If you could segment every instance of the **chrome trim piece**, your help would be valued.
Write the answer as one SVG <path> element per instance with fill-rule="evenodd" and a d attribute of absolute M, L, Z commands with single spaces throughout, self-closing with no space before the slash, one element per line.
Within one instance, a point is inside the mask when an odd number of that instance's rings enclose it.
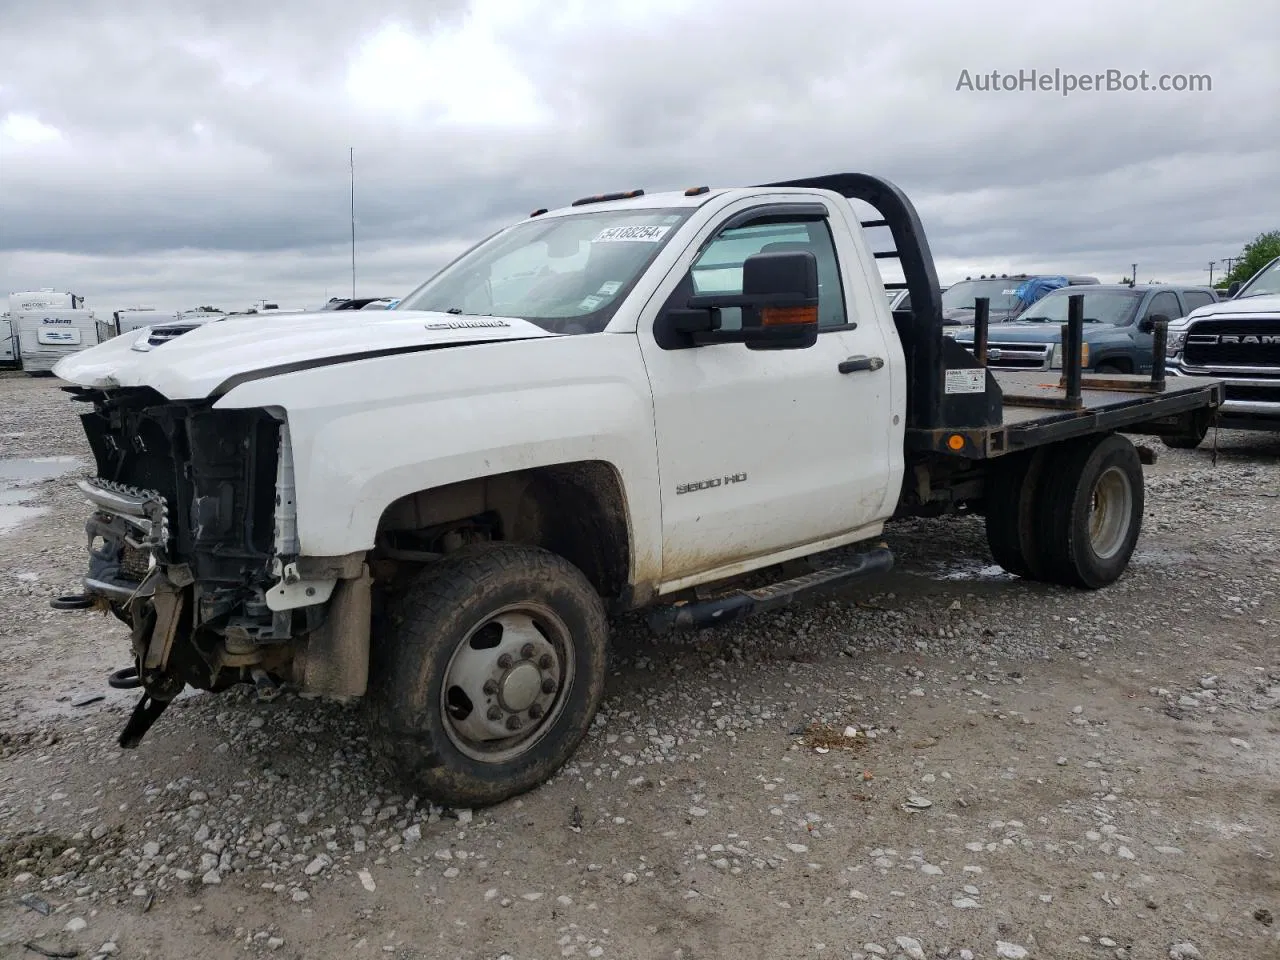
<path fill-rule="evenodd" d="M 1234 400 L 1227 399 L 1220 405 L 1220 410 L 1225 413 L 1242 413 L 1280 417 L 1280 400 L 1274 401 L 1256 401 Z"/>
<path fill-rule="evenodd" d="M 142 531 L 147 539 L 138 546 L 164 549 L 169 539 L 168 506 L 164 497 L 156 491 L 145 490 L 97 478 L 79 481 L 76 486 L 102 512 L 121 519 Z"/>
<path fill-rule="evenodd" d="M 114 600 L 128 602 L 137 597 L 152 596 L 155 587 L 146 582 L 129 585 L 106 581 L 85 576 L 82 581 L 87 594 L 104 596 Z"/>

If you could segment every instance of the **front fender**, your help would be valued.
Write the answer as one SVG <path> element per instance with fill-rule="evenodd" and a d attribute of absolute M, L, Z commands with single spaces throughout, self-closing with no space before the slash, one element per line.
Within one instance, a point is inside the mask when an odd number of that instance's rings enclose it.
<path fill-rule="evenodd" d="M 384 509 L 400 498 L 428 488 L 525 469 L 583 460 L 606 461 L 616 470 L 623 488 L 631 535 L 633 580 L 656 579 L 661 567 L 660 507 L 651 393 L 634 335 L 595 334 L 484 344 L 355 361 L 255 380 L 236 387 L 217 403 L 218 407 L 283 407 L 289 422 L 295 471 L 298 538 L 303 556 L 339 556 L 372 548 Z"/>

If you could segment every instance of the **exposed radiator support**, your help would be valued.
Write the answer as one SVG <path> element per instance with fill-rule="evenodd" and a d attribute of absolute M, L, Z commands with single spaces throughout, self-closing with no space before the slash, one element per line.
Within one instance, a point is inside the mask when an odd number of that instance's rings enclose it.
<path fill-rule="evenodd" d="M 293 557 L 299 553 L 295 475 L 288 421 L 282 420 L 279 427 L 279 452 L 275 496 L 274 547 L 276 558 Z"/>

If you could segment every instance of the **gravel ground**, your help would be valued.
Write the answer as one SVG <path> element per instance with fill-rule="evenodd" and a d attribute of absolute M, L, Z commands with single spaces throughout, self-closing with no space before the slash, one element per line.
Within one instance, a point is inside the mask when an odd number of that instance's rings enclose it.
<path fill-rule="evenodd" d="M 895 525 L 888 538 L 900 561 L 892 576 L 811 606 L 678 640 L 655 641 L 630 621 L 616 624 L 616 663 L 594 732 L 561 774 L 539 790 L 489 810 L 444 810 L 390 791 L 371 760 L 359 710 L 287 696 L 267 704 L 241 693 L 180 699 L 134 752 L 113 744 L 133 698 L 105 688 L 105 673 L 126 663 L 126 630 L 112 618 L 49 610 L 48 596 L 75 591 L 82 566 L 84 510 L 70 481 L 90 463 L 71 404 L 54 381 L 0 376 L 0 461 L 39 458 L 64 475 L 0 492 L 0 511 L 22 497 L 31 508 L 0 541 L 0 957 L 62 956 L 151 957 L 637 958 L 1197 958 L 1280 958 L 1280 662 L 1275 643 L 1280 617 L 1280 437 L 1222 433 L 1217 451 L 1165 451 L 1148 473 L 1148 515 L 1131 573 L 1094 595 L 1023 583 L 992 567 L 979 524 L 969 518 Z"/>

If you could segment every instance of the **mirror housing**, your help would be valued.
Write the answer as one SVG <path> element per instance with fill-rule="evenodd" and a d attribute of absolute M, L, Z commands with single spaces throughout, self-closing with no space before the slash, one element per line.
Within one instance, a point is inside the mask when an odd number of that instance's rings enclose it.
<path fill-rule="evenodd" d="M 1163 322 L 1166 326 L 1172 322 L 1171 318 L 1163 314 L 1152 314 L 1140 321 L 1138 327 L 1141 333 L 1148 334 L 1154 332 L 1155 328 L 1158 323 Z"/>
<path fill-rule="evenodd" d="M 750 349 L 802 349 L 815 345 L 818 331 L 818 286 L 816 258 L 809 250 L 752 254 L 743 263 L 743 292 L 739 294 L 712 294 L 689 297 L 686 308 L 667 309 L 662 318 L 663 332 L 684 339 L 684 347 L 722 343 L 743 343 Z M 719 310 L 736 307 L 742 310 L 741 329 L 725 330 L 720 328 Z"/>
<path fill-rule="evenodd" d="M 1242 285 L 1240 281 L 1236 280 L 1229 285 L 1227 289 L 1227 298 L 1230 299 L 1235 297 L 1240 290 Z"/>

